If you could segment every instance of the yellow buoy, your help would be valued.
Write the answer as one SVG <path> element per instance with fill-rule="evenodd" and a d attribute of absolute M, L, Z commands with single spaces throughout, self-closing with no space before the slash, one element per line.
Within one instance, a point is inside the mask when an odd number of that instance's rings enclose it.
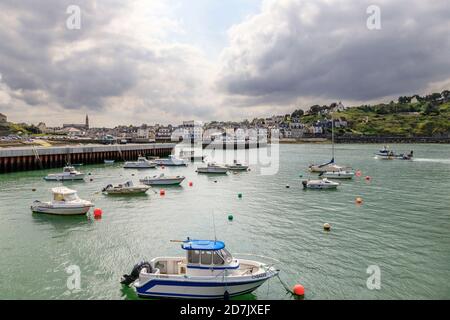
<path fill-rule="evenodd" d="M 326 231 L 330 231 L 331 229 L 331 225 L 329 223 L 325 223 L 323 226 L 324 230 Z"/>

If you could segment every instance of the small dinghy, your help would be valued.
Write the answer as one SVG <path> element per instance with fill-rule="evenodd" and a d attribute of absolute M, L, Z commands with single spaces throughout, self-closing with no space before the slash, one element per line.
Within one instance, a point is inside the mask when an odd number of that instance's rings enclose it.
<path fill-rule="evenodd" d="M 85 174 L 76 170 L 73 166 L 67 166 L 63 168 L 63 172 L 62 173 L 52 174 L 48 174 L 44 179 L 48 181 L 68 181 L 79 180 L 83 180 L 85 176 Z"/>
<path fill-rule="evenodd" d="M 319 174 L 319 177 L 323 178 L 336 179 L 353 179 L 353 178 L 355 174 L 354 173 L 350 171 L 342 170 L 343 171 L 338 171 L 324 172 Z"/>
<path fill-rule="evenodd" d="M 209 162 L 206 167 L 198 167 L 197 170 L 198 173 L 202 173 L 221 174 L 227 174 L 228 170 L 229 169 L 225 166 L 219 165 L 213 162 Z"/>
<path fill-rule="evenodd" d="M 35 201 L 31 206 L 32 212 L 36 213 L 40 213 L 58 215 L 83 215 L 87 213 L 93 205 L 90 201 L 80 199 L 78 196 L 76 191 L 65 187 L 52 188 L 53 196 L 53 201 L 47 202 Z"/>
<path fill-rule="evenodd" d="M 326 178 L 319 180 L 308 180 L 302 181 L 303 187 L 306 189 L 336 189 L 340 184 L 336 182 L 331 181 Z"/>
<path fill-rule="evenodd" d="M 236 259 L 226 250 L 224 242 L 215 240 L 192 240 L 188 238 L 184 241 L 172 241 L 182 243 L 180 248 L 186 251 L 186 257 L 157 257 L 148 262 L 142 262 L 134 266 L 131 274 L 122 276 L 121 283 L 128 286 L 132 285 L 140 297 L 165 298 L 177 298 L 218 299 L 232 297 L 250 293 L 259 287 L 267 280 L 278 275 L 279 271 L 272 266 L 257 261 Z"/>
<path fill-rule="evenodd" d="M 227 168 L 232 171 L 247 171 L 249 167 L 248 165 L 245 165 L 241 163 L 236 160 L 234 160 L 233 164 L 229 165 L 226 165 Z"/>
<path fill-rule="evenodd" d="M 185 180 L 185 176 L 165 176 L 164 173 L 159 174 L 161 175 L 156 175 L 152 177 L 147 177 L 139 181 L 145 185 L 153 186 L 160 185 L 179 185 Z"/>
<path fill-rule="evenodd" d="M 125 183 L 114 186 L 111 184 L 105 187 L 102 191 L 103 192 L 109 195 L 122 195 L 141 194 L 145 194 L 150 188 L 150 186 L 142 185 L 134 185 L 132 181 L 128 181 Z"/>
<path fill-rule="evenodd" d="M 124 168 L 129 169 L 143 169 L 156 168 L 157 164 L 156 163 L 149 160 L 144 157 L 138 157 L 137 161 L 130 161 L 126 162 L 125 161 Z"/>

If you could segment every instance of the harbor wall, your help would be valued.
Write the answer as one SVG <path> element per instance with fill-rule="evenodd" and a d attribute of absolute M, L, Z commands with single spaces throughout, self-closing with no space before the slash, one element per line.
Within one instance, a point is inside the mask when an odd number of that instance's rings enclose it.
<path fill-rule="evenodd" d="M 176 145 L 173 143 L 139 144 L 115 145 L 88 145 L 70 146 L 48 147 L 25 147 L 0 149 L 0 173 L 30 170 L 47 169 L 51 168 L 62 167 L 68 164 L 93 164 L 102 163 L 106 160 L 125 161 L 136 160 L 139 155 L 150 157 L 163 157 L 168 156 Z"/>

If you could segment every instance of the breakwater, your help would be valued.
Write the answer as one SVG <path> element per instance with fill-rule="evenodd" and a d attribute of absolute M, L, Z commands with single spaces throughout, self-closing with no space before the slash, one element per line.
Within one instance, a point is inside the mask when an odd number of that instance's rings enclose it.
<path fill-rule="evenodd" d="M 175 146 L 172 142 L 156 144 L 138 144 L 116 145 L 88 145 L 70 146 L 48 147 L 25 147 L 0 149 L 0 173 L 4 173 L 18 171 L 44 169 L 59 167 L 69 164 L 92 164 L 101 163 L 105 160 L 114 160 L 119 161 L 136 160 L 139 155 L 164 157 L 170 154 Z"/>

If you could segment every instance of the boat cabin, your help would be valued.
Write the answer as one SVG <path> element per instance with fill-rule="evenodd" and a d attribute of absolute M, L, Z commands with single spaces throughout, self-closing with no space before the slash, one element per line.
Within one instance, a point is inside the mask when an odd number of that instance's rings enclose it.
<path fill-rule="evenodd" d="M 77 173 L 76 169 L 72 166 L 67 166 L 63 168 L 63 172 L 66 173 L 74 174 Z"/>
<path fill-rule="evenodd" d="M 58 188 L 54 188 L 52 189 L 53 197 L 53 201 L 58 202 L 68 202 L 78 200 L 79 198 L 76 191 L 65 187 L 60 187 Z"/>
<path fill-rule="evenodd" d="M 226 274 L 233 274 L 239 267 L 239 260 L 233 258 L 231 254 L 226 250 L 224 242 L 215 240 L 190 240 L 188 239 L 182 243 L 181 248 L 186 251 L 186 258 L 182 259 L 170 258 L 166 258 L 156 259 L 155 266 L 161 274 L 168 274 L 196 276 L 207 276 L 223 274 L 225 270 Z"/>

